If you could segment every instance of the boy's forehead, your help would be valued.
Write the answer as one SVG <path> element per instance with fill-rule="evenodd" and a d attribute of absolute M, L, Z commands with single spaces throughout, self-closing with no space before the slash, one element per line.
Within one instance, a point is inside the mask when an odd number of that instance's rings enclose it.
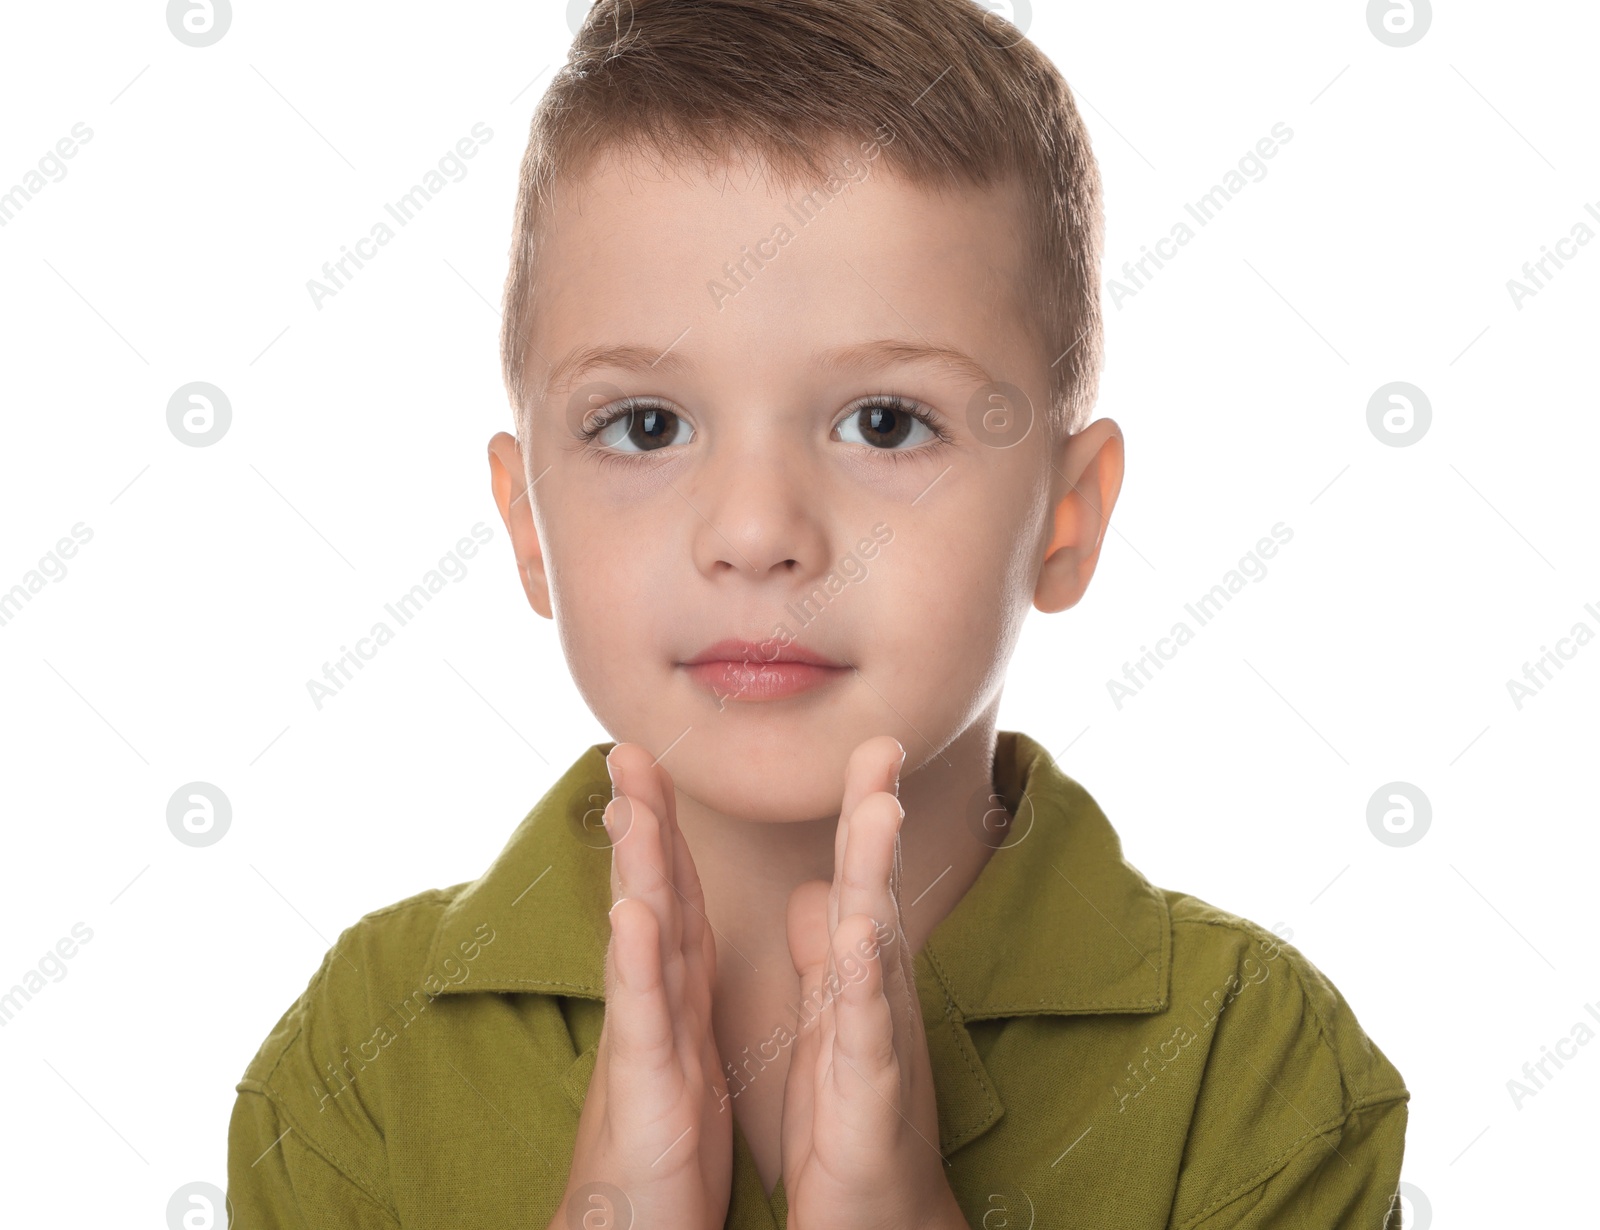
<path fill-rule="evenodd" d="M 608 242 L 623 263 L 639 248 L 656 249 L 666 239 L 688 255 L 697 244 L 714 243 L 736 256 L 765 239 L 777 239 L 789 253 L 783 230 L 797 242 L 795 250 L 838 243 L 852 234 L 877 245 L 905 240 L 938 244 L 941 251 L 972 250 L 1017 270 L 1025 259 L 1019 242 L 1025 229 L 1020 184 L 1015 179 L 993 186 L 950 185 L 936 188 L 915 183 L 889 166 L 881 153 L 871 159 L 856 149 L 840 146 L 819 157 L 826 173 L 782 172 L 758 158 L 728 160 L 709 168 L 681 160 L 669 165 L 642 156 L 608 152 L 596 156 L 580 176 L 558 179 L 552 209 L 540 220 L 547 249 L 572 248 L 565 238 L 587 243 L 598 233 L 608 233 Z M 672 252 L 661 251 L 654 264 L 669 264 Z"/>
<path fill-rule="evenodd" d="M 542 223 L 535 329 L 554 350 L 598 342 L 645 342 L 665 346 L 686 329 L 702 344 L 721 339 L 835 341 L 888 336 L 967 341 L 982 349 L 985 335 L 1015 332 L 1027 255 L 1019 186 L 925 188 L 897 174 L 877 158 L 843 146 L 823 159 L 833 178 L 787 182 L 764 163 L 730 161 L 721 167 L 669 165 L 611 154 L 599 155 L 580 177 L 561 181 Z M 980 360 L 993 370 L 993 347 Z"/>

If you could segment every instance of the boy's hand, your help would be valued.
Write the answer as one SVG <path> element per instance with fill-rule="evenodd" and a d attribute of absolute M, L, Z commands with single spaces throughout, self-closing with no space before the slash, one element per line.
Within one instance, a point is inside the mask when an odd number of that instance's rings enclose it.
<path fill-rule="evenodd" d="M 831 886 L 818 879 L 801 884 L 790 895 L 787 920 L 790 951 L 801 982 L 802 1012 L 819 1020 L 804 1029 L 792 1049 L 782 1117 L 782 1171 L 791 1230 L 916 1230 L 968 1226 L 949 1185 L 939 1147 L 937 1105 L 914 974 L 899 911 L 899 826 L 904 814 L 896 796 L 903 748 L 889 736 L 878 736 L 857 746 L 847 769 Z"/>
<path fill-rule="evenodd" d="M 594 1225 L 721 1230 L 730 1204 L 733 1118 L 711 1023 L 716 956 L 699 879 L 676 820 L 674 787 L 669 774 L 639 745 L 620 744 L 606 757 L 616 795 L 604 812 L 613 852 L 611 931 L 605 970 L 606 1005 L 595 1066 L 580 1116 L 571 1171 L 552 1230 L 577 1230 Z"/>

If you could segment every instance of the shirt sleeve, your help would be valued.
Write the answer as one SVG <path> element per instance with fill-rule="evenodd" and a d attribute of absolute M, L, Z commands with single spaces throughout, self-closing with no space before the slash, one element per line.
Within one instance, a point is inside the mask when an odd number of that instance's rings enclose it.
<path fill-rule="evenodd" d="M 1410 1094 L 1399 1071 L 1365 1031 L 1340 991 L 1298 948 L 1246 920 L 1193 904 L 1173 931 L 1175 950 L 1195 973 L 1173 991 L 1197 1034 L 1208 1037 L 1168 1224 L 1176 1230 L 1384 1230 L 1399 1185 Z"/>
<path fill-rule="evenodd" d="M 1320 1132 L 1311 1131 L 1277 1166 L 1247 1185 L 1236 1197 L 1189 1226 L 1196 1230 L 1391 1230 L 1399 1221 L 1390 1217 L 1398 1189 L 1408 1112 L 1405 1098 L 1392 1098 L 1355 1108 L 1340 1125 Z"/>
<path fill-rule="evenodd" d="M 400 1222 L 379 1196 L 341 1167 L 338 1160 L 299 1131 L 265 1087 L 251 1088 L 249 1081 L 241 1084 L 230 1121 L 228 1139 L 228 1200 L 232 1225 L 257 1230 L 398 1230 Z"/>

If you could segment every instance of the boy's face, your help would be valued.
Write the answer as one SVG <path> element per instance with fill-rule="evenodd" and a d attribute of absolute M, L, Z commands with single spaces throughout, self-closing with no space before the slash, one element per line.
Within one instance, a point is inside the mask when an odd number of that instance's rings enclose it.
<path fill-rule="evenodd" d="M 1059 611 L 1082 596 L 1121 477 L 1121 436 L 1110 419 L 1053 443 L 1045 414 L 1052 361 L 1023 320 L 1024 220 L 1018 190 L 927 193 L 853 150 L 836 157 L 833 189 L 783 191 L 741 165 L 709 178 L 605 158 L 581 184 L 563 184 L 545 228 L 528 365 L 535 396 L 525 453 L 503 432 L 490 443 L 494 484 L 533 607 L 554 620 L 579 691 L 611 736 L 662 754 L 679 790 L 713 810 L 758 821 L 802 820 L 837 814 L 848 755 L 864 739 L 887 732 L 905 747 L 907 777 L 997 704 L 1006 665 L 1029 605 Z M 748 668 L 685 664 L 730 637 L 756 643 Z M 806 649 L 843 667 L 760 672 L 761 661 Z M 558 369 L 593 348 L 634 347 L 634 365 L 617 356 L 575 373 Z M 964 353 L 992 378 L 912 351 L 937 346 Z M 578 433 L 617 411 L 619 397 L 640 399 L 587 442 Z M 800 690 L 768 695 L 773 679 Z"/>

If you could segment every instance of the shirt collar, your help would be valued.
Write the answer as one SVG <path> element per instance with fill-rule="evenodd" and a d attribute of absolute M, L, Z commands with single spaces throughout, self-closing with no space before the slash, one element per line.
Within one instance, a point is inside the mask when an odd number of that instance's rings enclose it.
<path fill-rule="evenodd" d="M 930 936 L 922 952 L 962 1021 L 1046 1013 L 1157 1012 L 1167 1006 L 1171 934 L 1165 898 L 1122 858 L 1119 838 L 1090 794 L 1058 768 L 1044 747 L 1020 732 L 999 731 L 996 742 L 994 786 L 1014 818 L 974 884 Z M 485 874 L 464 888 L 442 913 L 423 975 L 432 974 L 486 922 L 493 929 L 494 941 L 479 948 L 467 978 L 443 983 L 442 993 L 482 991 L 527 992 L 604 999 L 604 953 L 609 940 L 610 854 L 600 816 L 612 793 L 604 757 L 615 744 L 607 742 L 587 749 L 526 816 Z"/>
<path fill-rule="evenodd" d="M 1058 769 L 1044 747 L 1019 732 L 999 731 L 992 782 L 1013 818 L 976 880 L 916 955 L 917 987 L 938 1097 L 939 1149 L 945 1156 L 989 1131 L 1005 1113 L 1005 1103 L 966 1026 L 969 1021 L 1030 1014 L 1153 1013 L 1168 1007 L 1171 930 L 1165 897 L 1122 859 L 1119 837 L 1086 791 Z M 614 743 L 590 747 L 539 801 L 483 876 L 465 887 L 442 913 L 424 973 L 430 993 L 523 992 L 603 999 L 604 953 L 609 940 L 610 854 L 600 816 L 612 793 L 604 759 Z M 597 1056 L 597 1040 L 572 1059 L 561 1080 L 575 1114 L 583 1106 Z M 459 982 L 437 976 L 467 963 L 455 958 L 458 943 L 462 954 L 476 953 Z"/>

